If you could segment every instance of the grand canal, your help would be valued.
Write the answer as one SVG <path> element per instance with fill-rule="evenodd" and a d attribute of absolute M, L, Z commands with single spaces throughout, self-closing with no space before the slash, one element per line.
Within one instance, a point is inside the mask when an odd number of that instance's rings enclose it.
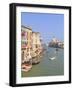
<path fill-rule="evenodd" d="M 46 46 L 45 49 L 46 49 L 41 56 L 42 57 L 37 58 L 40 59 L 40 63 L 32 66 L 32 69 L 28 72 L 21 72 L 21 76 L 24 77 L 33 77 L 37 76 L 35 77 L 40 76 L 53 76 L 60 75 L 64 75 L 64 49 L 58 49 L 58 51 L 56 51 L 56 48 L 51 48 Z M 55 59 L 53 60 L 48 59 L 51 57 L 55 57 Z"/>

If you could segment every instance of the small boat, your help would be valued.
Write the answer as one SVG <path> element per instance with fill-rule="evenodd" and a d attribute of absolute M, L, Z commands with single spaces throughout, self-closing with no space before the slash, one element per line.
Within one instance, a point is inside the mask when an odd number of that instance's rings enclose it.
<path fill-rule="evenodd" d="M 56 58 L 57 57 L 53 57 L 49 58 L 49 60 L 55 60 Z"/>
<path fill-rule="evenodd" d="M 25 64 L 23 65 L 22 66 L 22 71 L 27 72 L 31 70 L 32 66 L 32 65 Z"/>
<path fill-rule="evenodd" d="M 60 49 L 56 48 L 56 52 L 57 51 Z"/>

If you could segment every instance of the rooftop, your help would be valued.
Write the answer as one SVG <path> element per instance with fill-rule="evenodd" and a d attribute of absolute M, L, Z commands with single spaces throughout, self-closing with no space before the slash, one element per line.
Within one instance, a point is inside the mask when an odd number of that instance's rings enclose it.
<path fill-rule="evenodd" d="M 21 28 L 25 28 L 31 30 L 32 30 L 32 28 L 28 26 L 21 25 Z"/>
<path fill-rule="evenodd" d="M 33 33 L 40 34 L 39 32 L 31 32 Z"/>

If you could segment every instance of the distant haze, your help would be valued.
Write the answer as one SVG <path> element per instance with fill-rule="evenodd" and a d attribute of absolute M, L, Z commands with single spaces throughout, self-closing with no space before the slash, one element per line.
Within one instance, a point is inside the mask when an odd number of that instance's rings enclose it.
<path fill-rule="evenodd" d="M 42 38 L 44 43 L 48 43 L 53 37 L 55 37 L 63 41 L 64 41 L 64 15 L 62 14 L 56 14 L 42 13 L 34 13 L 22 12 L 21 15 L 21 25 L 28 26 L 32 28 L 32 31 L 39 32 L 40 32 L 41 36 L 41 38 Z"/>

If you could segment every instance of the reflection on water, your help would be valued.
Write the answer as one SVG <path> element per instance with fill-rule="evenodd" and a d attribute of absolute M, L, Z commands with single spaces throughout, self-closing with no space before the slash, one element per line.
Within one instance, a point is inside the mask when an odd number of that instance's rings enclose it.
<path fill-rule="evenodd" d="M 33 65 L 31 70 L 28 72 L 23 72 L 22 70 L 21 75 L 23 77 L 28 77 L 41 76 L 51 76 L 60 75 L 64 75 L 64 49 L 58 49 L 58 51 L 56 51 L 56 48 L 51 48 L 45 47 L 45 49 L 46 49 L 40 57 L 36 58 L 36 59 L 40 60 L 40 63 L 36 65 Z M 50 60 L 49 58 L 52 57 L 57 57 L 53 60 Z"/>

